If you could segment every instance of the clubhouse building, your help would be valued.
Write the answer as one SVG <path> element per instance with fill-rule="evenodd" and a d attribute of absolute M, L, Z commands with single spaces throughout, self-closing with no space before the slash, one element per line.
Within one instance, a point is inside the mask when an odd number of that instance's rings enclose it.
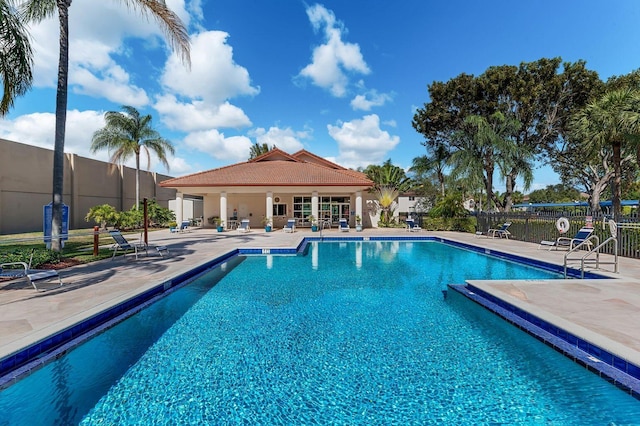
<path fill-rule="evenodd" d="M 275 148 L 264 154 L 248 161 L 160 182 L 161 187 L 176 189 L 176 218 L 178 223 L 187 218 L 183 217 L 183 198 L 187 195 L 203 197 L 203 226 L 212 228 L 215 219 L 221 220 L 226 228 L 232 229 L 243 219 L 249 219 L 251 228 L 259 228 L 269 219 L 275 229 L 283 227 L 289 218 L 295 218 L 298 226 L 310 226 L 309 216 L 313 216 L 321 225 L 336 227 L 339 219 L 344 218 L 354 227 L 356 215 L 363 219 L 363 227 L 370 227 L 372 222 L 376 223 L 377 205 L 369 191 L 375 185 L 364 173 L 342 167 L 305 150 L 290 154 Z"/>

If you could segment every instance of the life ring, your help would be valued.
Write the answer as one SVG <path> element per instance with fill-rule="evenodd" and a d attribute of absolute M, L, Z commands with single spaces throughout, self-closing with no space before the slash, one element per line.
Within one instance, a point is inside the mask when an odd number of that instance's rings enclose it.
<path fill-rule="evenodd" d="M 556 222 L 556 227 L 561 234 L 565 233 L 569 230 L 570 224 L 568 219 L 564 217 L 560 217 Z"/>

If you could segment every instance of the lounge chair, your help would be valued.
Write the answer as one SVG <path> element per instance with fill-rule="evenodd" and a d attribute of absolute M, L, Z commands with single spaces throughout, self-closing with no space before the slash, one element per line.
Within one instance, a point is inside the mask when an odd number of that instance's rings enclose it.
<path fill-rule="evenodd" d="M 36 284 L 37 282 L 46 280 L 57 279 L 59 286 L 63 285 L 60 277 L 58 271 L 54 270 L 35 270 L 30 268 L 33 256 L 33 251 L 29 263 L 21 262 L 11 262 L 0 264 L 0 278 L 16 279 L 26 277 L 29 283 L 33 286 L 35 290 L 39 290 Z M 9 269 L 5 268 L 9 265 Z"/>
<path fill-rule="evenodd" d="M 492 229 L 488 229 L 487 233 L 487 237 L 495 238 L 497 236 L 501 238 L 506 238 L 508 239 L 511 234 L 507 229 L 511 226 L 511 222 L 505 222 L 500 228 Z"/>
<path fill-rule="evenodd" d="M 296 219 L 288 219 L 287 224 L 283 227 L 284 232 L 295 232 L 295 229 Z"/>
<path fill-rule="evenodd" d="M 189 220 L 185 220 L 181 222 L 179 229 L 180 232 L 190 232 L 189 225 L 190 225 L 190 221 Z"/>
<path fill-rule="evenodd" d="M 250 220 L 248 219 L 244 219 L 242 220 L 241 220 L 240 224 L 237 229 L 240 232 L 249 232 L 250 230 Z"/>
<path fill-rule="evenodd" d="M 406 228 L 408 232 L 417 232 L 422 230 L 422 228 L 418 225 L 416 225 L 414 219 L 410 218 L 409 217 L 406 221 L 407 227 L 408 228 Z"/>
<path fill-rule="evenodd" d="M 128 251 L 133 251 L 137 260 L 138 258 L 138 253 L 139 249 L 143 249 L 148 255 L 147 247 L 144 243 L 140 242 L 132 244 L 127 241 L 120 231 L 116 230 L 108 231 L 116 243 L 110 248 L 113 248 L 113 253 L 112 260 L 114 259 L 118 250 L 124 250 L 124 256 L 125 258 Z"/>
<path fill-rule="evenodd" d="M 592 243 L 588 240 L 591 236 L 593 234 L 594 228 L 590 228 L 582 227 L 576 234 L 573 238 L 563 236 L 559 237 L 554 241 L 547 241 L 543 240 L 538 247 L 539 250 L 543 247 L 548 247 L 549 252 L 553 247 L 557 250 L 560 248 L 566 248 L 570 250 L 583 243 L 589 248 L 591 247 Z"/>
<path fill-rule="evenodd" d="M 339 220 L 339 230 L 343 232 L 349 232 L 350 228 L 346 218 L 342 218 L 340 219 Z"/>

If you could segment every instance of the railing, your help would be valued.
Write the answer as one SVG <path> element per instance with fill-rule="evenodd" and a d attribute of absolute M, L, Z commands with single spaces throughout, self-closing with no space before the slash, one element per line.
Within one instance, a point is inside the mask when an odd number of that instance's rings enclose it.
<path fill-rule="evenodd" d="M 563 212 L 540 212 L 482 213 L 477 216 L 478 225 L 478 231 L 485 231 L 489 229 L 498 227 L 505 222 L 513 223 L 508 230 L 512 233 L 509 238 L 538 244 L 544 240 L 556 240 L 559 234 L 555 224 L 557 219 L 564 216 L 570 221 L 570 227 L 566 234 L 575 235 L 579 229 L 585 225 L 585 215 L 565 211 Z M 637 215 L 622 216 L 619 222 L 615 245 L 609 244 L 601 248 L 601 253 L 614 255 L 616 251 L 619 256 L 631 258 L 640 258 L 640 223 Z M 603 215 L 593 216 L 594 234 L 599 236 L 602 241 L 609 238 L 611 234 L 606 224 L 609 217 Z"/>
<path fill-rule="evenodd" d="M 586 247 L 588 248 L 592 246 L 600 248 L 599 237 L 596 235 L 592 235 L 573 247 L 569 246 L 569 250 L 564 256 L 564 277 L 566 280 L 567 276 L 568 262 L 571 260 L 580 260 L 576 258 L 572 259 L 569 258 L 570 254 L 574 253 Z M 584 278 L 584 268 L 582 268 L 581 274 L 581 278 Z M 596 255 L 599 259 L 599 250 Z M 592 243 L 592 240 L 595 241 L 595 244 Z M 593 249 L 589 251 L 590 253 Z"/>

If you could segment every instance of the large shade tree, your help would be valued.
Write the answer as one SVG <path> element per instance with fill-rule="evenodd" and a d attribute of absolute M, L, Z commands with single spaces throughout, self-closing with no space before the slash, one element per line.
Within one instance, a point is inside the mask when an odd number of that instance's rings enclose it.
<path fill-rule="evenodd" d="M 168 169 L 167 153 L 174 154 L 174 148 L 171 142 L 161 137 L 159 133 L 151 127 L 152 115 L 142 115 L 132 106 L 122 106 L 123 112 L 110 111 L 105 113 L 105 127 L 95 132 L 92 139 L 91 151 L 95 153 L 100 150 L 107 149 L 111 154 L 110 162 L 122 164 L 133 156 L 136 164 L 136 209 L 139 209 L 140 199 L 140 157 L 141 153 L 147 157 L 147 170 L 150 166 L 150 152 L 154 153 L 162 164 Z"/>
<path fill-rule="evenodd" d="M 56 251 L 61 250 L 62 202 L 64 159 L 69 65 L 69 32 L 68 17 L 72 0 L 26 0 L 23 4 L 23 13 L 28 20 L 38 22 L 57 15 L 59 20 L 59 48 L 58 79 L 56 95 L 56 101 L 52 201 L 52 241 L 51 248 Z M 172 48 L 177 51 L 184 63 L 190 64 L 190 53 L 189 36 L 185 26 L 178 16 L 167 7 L 164 0 L 121 0 L 121 3 L 139 13 L 145 18 L 152 18 L 156 20 L 165 34 Z"/>
<path fill-rule="evenodd" d="M 0 76 L 3 86 L 3 92 L 0 101 L 0 115 L 6 115 L 14 103 L 15 98 L 25 93 L 31 87 L 32 79 L 32 73 L 33 55 L 27 32 L 12 1 L 8 0 L 0 0 Z"/>
<path fill-rule="evenodd" d="M 415 129 L 424 136 L 424 146 L 431 147 L 441 144 L 448 146 L 452 154 L 464 148 L 468 140 L 456 138 L 456 134 L 465 130 L 465 120 L 470 116 L 478 116 L 487 119 L 497 112 L 517 120 L 521 125 L 512 136 L 513 143 L 526 155 L 512 158 L 512 167 L 503 169 L 507 189 L 500 204 L 504 208 L 508 208 L 520 165 L 531 165 L 533 159 L 542 159 L 565 134 L 572 111 L 583 106 L 588 102 L 593 86 L 601 83 L 596 73 L 586 69 L 584 62 L 568 63 L 561 64 L 561 58 L 544 59 L 517 66 L 492 66 L 479 76 L 462 74 L 446 82 L 433 82 L 428 88 L 430 100 L 423 108 L 417 110 L 412 123 Z"/>

